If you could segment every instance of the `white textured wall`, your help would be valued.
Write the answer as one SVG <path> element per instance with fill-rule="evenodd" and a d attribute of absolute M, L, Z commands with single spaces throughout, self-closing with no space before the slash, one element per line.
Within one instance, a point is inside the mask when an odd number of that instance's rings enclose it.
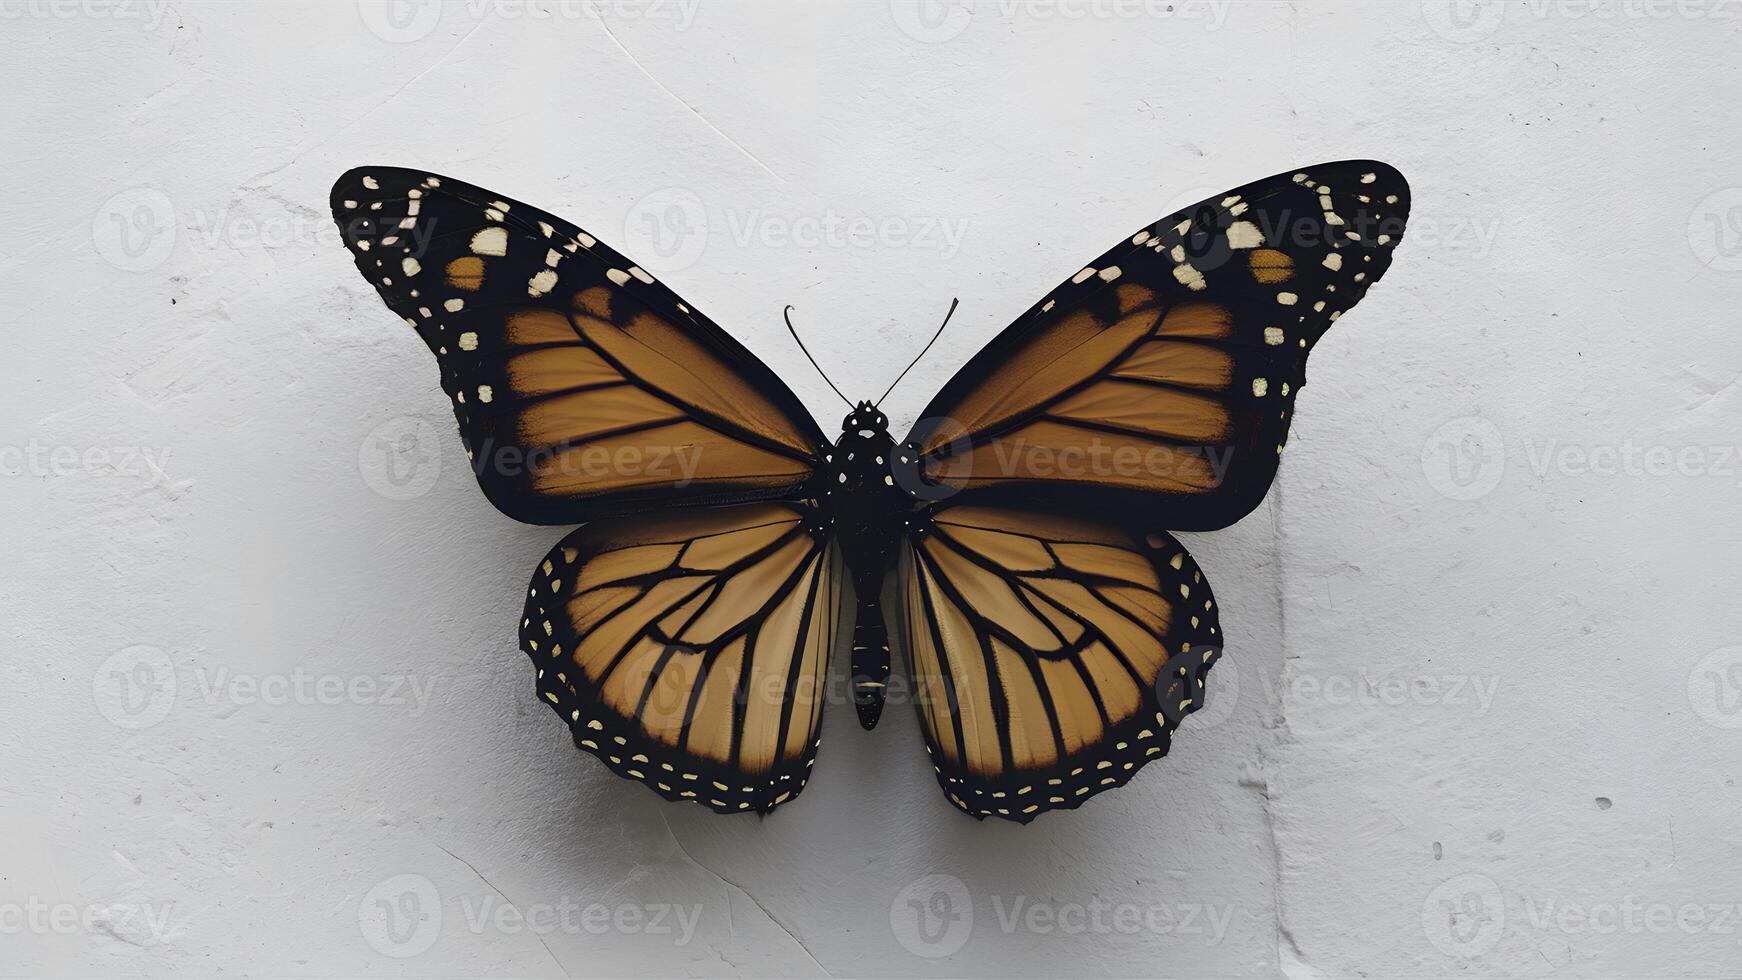
<path fill-rule="evenodd" d="M 0 572 L 7 653 L 0 690 L 0 974 L 209 976 L 762 975 L 1718 976 L 1742 971 L 1740 604 L 1742 197 L 1741 4 L 1027 2 L 810 4 L 481 2 L 322 5 L 0 0 L 1 495 L 8 543 Z M 891 402 L 899 426 L 1003 323 L 1116 238 L 1174 206 L 1288 167 L 1348 155 L 1385 158 L 1413 181 L 1414 225 L 1385 282 L 1320 345 L 1281 478 L 1265 507 L 1235 529 L 1189 539 L 1222 597 L 1230 658 L 1211 675 L 1212 705 L 1134 785 L 1028 827 L 967 821 L 939 798 L 912 719 L 898 706 L 872 736 L 834 709 L 811 789 L 770 819 L 726 818 L 664 803 L 576 752 L 533 690 L 513 629 L 530 566 L 562 531 L 520 526 L 493 512 L 468 476 L 428 354 L 354 273 L 323 208 L 332 178 L 364 161 L 427 168 L 475 181 L 570 217 L 630 252 L 776 366 L 831 428 L 843 412 L 785 336 L 777 313 L 790 301 L 823 363 L 856 395 L 879 391 L 960 295 L 957 322 Z"/>

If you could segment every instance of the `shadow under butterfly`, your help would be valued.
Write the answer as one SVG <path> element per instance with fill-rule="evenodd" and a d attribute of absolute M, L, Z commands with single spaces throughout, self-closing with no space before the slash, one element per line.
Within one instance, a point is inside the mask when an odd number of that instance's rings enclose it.
<path fill-rule="evenodd" d="M 852 697 L 864 728 L 878 722 L 890 676 L 889 624 L 880 597 L 892 574 L 898 627 L 927 749 L 944 795 L 963 812 L 1024 822 L 1122 784 L 1168 749 L 1173 730 L 1204 701 L 1205 674 L 1221 652 L 1216 605 L 1203 573 L 1170 531 L 1224 528 L 1254 509 L 1273 481 L 1311 347 L 1384 273 L 1403 232 L 1410 200 L 1401 174 L 1374 160 L 1315 165 L 1249 184 L 1148 225 L 1078 271 L 971 358 L 898 443 L 875 402 L 855 403 L 831 442 L 787 386 L 734 338 L 628 259 L 569 222 L 469 184 L 420 171 L 368 166 L 345 173 L 332 189 L 332 210 L 360 272 L 432 349 L 482 491 L 505 515 L 534 524 L 579 525 L 535 569 L 519 633 L 542 696 L 570 727 L 577 745 L 663 796 L 727 812 L 767 812 L 801 792 L 814 759 L 831 658 L 850 614 Z"/>

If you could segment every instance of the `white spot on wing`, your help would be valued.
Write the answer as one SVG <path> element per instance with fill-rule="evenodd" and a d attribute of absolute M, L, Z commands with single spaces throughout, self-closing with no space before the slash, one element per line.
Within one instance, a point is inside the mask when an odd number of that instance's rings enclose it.
<path fill-rule="evenodd" d="M 507 231 L 504 227 L 492 226 L 481 230 L 474 234 L 470 243 L 471 250 L 477 254 L 501 257 L 506 255 L 507 249 Z"/>
<path fill-rule="evenodd" d="M 1228 228 L 1227 235 L 1230 247 L 1237 249 L 1253 248 L 1263 244 L 1263 237 L 1257 226 L 1251 222 L 1242 220 L 1234 223 Z"/>

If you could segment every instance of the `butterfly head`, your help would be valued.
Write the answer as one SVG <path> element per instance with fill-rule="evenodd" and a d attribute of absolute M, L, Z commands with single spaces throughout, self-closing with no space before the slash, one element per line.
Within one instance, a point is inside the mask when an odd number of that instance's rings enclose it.
<path fill-rule="evenodd" d="M 868 401 L 861 401 L 843 421 L 843 432 L 865 438 L 871 438 L 881 434 L 888 434 L 888 418 L 874 405 Z"/>

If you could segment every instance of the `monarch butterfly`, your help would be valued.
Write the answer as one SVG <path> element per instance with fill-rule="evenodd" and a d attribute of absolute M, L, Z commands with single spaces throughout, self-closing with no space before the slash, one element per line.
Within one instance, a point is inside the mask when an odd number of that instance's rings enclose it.
<path fill-rule="evenodd" d="M 1201 570 L 1169 531 L 1224 528 L 1257 506 L 1273 480 L 1310 348 L 1387 270 L 1409 211 L 1407 182 L 1391 166 L 1346 160 L 1281 173 L 1150 223 L 1077 272 L 1003 331 L 940 391 L 906 439 L 896 442 L 876 401 L 858 401 L 831 442 L 788 387 L 733 337 L 631 261 L 569 222 L 478 187 L 424 172 L 372 166 L 346 172 L 332 189 L 332 211 L 360 272 L 431 348 L 482 491 L 506 515 L 533 524 L 580 524 L 534 570 L 519 634 L 542 696 L 569 726 L 578 746 L 668 799 L 695 801 L 718 812 L 767 812 L 801 792 L 818 748 L 823 694 L 851 588 L 851 695 L 864 728 L 878 722 L 891 670 L 883 591 L 890 584 L 925 743 L 944 795 L 963 812 L 1026 822 L 1119 785 L 1166 750 L 1181 719 L 1205 702 L 1204 676 L 1221 651 L 1217 607 Z"/>

